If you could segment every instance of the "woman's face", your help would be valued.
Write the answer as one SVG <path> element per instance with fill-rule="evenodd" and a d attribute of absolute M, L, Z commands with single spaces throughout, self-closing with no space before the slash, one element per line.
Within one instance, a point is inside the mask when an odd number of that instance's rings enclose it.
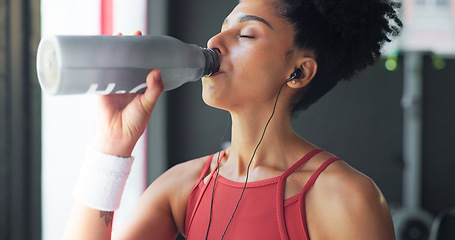
<path fill-rule="evenodd" d="M 221 32 L 210 39 L 208 43 L 209 48 L 217 49 L 220 53 L 221 65 L 219 72 L 211 76 L 202 79 L 203 87 L 203 99 L 209 105 L 231 111 L 236 111 L 247 108 L 259 110 L 263 104 L 270 111 L 270 102 L 274 101 L 279 88 L 298 66 L 295 63 L 295 54 L 293 42 L 294 36 L 294 28 L 276 13 L 276 4 L 274 0 L 243 0 L 236 7 L 227 17 L 222 26 Z"/>

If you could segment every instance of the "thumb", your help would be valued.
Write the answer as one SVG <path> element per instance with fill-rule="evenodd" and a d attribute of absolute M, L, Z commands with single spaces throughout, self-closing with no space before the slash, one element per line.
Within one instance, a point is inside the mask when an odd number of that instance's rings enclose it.
<path fill-rule="evenodd" d="M 140 96 L 141 103 L 145 111 L 150 114 L 152 112 L 158 98 L 163 91 L 163 84 L 161 79 L 160 70 L 156 69 L 153 69 L 147 76 L 146 80 L 147 84 L 147 88 L 145 92 L 145 93 Z"/>

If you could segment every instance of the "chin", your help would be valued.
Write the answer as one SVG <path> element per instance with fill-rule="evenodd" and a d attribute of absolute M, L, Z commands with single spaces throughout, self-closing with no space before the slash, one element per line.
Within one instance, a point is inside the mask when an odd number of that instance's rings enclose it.
<path fill-rule="evenodd" d="M 218 102 L 214 100 L 213 91 L 213 87 L 209 86 L 203 86 L 202 94 L 202 98 L 205 104 L 212 107 L 217 108 L 218 108 L 216 102 Z"/>
<path fill-rule="evenodd" d="M 205 85 L 203 85 L 202 96 L 202 98 L 205 104 L 209 106 L 217 109 L 226 110 L 223 103 L 226 99 L 225 98 L 224 99 L 222 94 L 216 94 L 215 88 L 211 86 Z"/>

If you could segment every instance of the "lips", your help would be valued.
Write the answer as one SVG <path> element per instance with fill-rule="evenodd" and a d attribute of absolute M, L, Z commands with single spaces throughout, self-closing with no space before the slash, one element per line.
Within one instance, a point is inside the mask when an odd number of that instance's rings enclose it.
<path fill-rule="evenodd" d="M 221 71 L 219 71 L 214 73 L 209 77 L 214 77 L 218 75 L 224 73 Z"/>

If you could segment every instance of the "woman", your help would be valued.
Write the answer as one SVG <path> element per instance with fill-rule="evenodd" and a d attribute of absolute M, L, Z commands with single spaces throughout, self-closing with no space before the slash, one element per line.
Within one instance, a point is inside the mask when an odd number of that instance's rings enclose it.
<path fill-rule="evenodd" d="M 328 91 L 340 80 L 347 79 L 371 64 L 379 57 L 382 44 L 392 35 L 397 35 L 401 24 L 394 10 L 395 4 L 385 0 L 243 0 L 228 16 L 222 26 L 221 32 L 209 40 L 208 46 L 219 52 L 221 63 L 220 72 L 202 79 L 203 89 L 202 95 L 206 104 L 230 112 L 232 120 L 231 146 L 222 152 L 183 163 L 170 169 L 148 187 L 128 221 L 112 233 L 112 239 L 175 239 L 179 232 L 191 239 L 395 239 L 390 213 L 385 200 L 372 180 L 329 153 L 321 150 L 296 134 L 291 127 L 291 116 L 295 111 L 307 108 Z M 155 69 L 147 78 L 148 89 L 143 95 L 113 95 L 100 97 L 99 123 L 94 148 L 98 157 L 128 159 L 137 140 L 144 130 L 162 88 L 159 71 Z M 75 204 L 65 234 L 65 239 L 110 239 L 112 227 L 112 211 L 102 211 L 89 207 L 79 202 Z"/>

